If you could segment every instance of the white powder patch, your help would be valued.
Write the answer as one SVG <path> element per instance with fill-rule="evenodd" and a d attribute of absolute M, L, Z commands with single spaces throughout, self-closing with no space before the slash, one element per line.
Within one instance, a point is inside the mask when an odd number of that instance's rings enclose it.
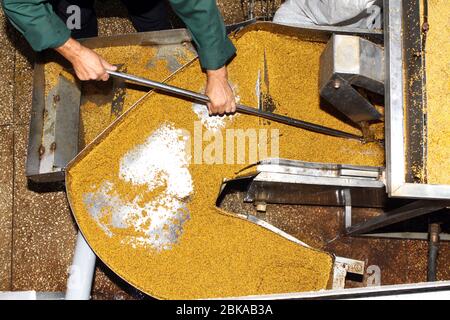
<path fill-rule="evenodd" d="M 188 137 L 183 136 L 183 132 L 174 128 L 171 124 L 167 124 L 156 130 L 143 144 L 128 152 L 121 160 L 119 174 L 121 178 L 128 182 L 141 185 L 146 184 L 150 190 L 154 189 L 161 186 L 167 185 L 167 193 L 178 198 L 183 198 L 188 196 L 192 191 L 193 185 L 191 176 L 188 169 L 189 159 L 186 153 L 186 142 Z"/>
<path fill-rule="evenodd" d="M 235 115 L 216 116 L 214 115 L 210 117 L 207 106 L 203 104 L 194 103 L 192 106 L 192 109 L 199 119 L 204 127 L 208 130 L 215 132 L 225 127 L 226 126 L 226 122 L 233 118 Z M 237 86 L 230 84 L 232 88 L 235 93 L 237 92 Z M 240 96 L 236 95 L 236 103 L 240 103 Z"/>
<path fill-rule="evenodd" d="M 187 139 L 182 132 L 169 124 L 165 124 L 151 134 L 143 144 L 138 146 L 131 150 L 121 159 L 119 177 L 136 185 L 146 185 L 149 192 L 159 187 L 166 188 L 148 203 L 142 204 L 142 196 L 138 195 L 131 203 L 125 203 L 114 191 L 114 185 L 110 182 L 106 182 L 97 192 L 88 194 L 83 198 L 91 215 L 108 235 L 113 236 L 112 228 L 122 229 L 131 227 L 144 236 L 128 236 L 124 238 L 124 242 L 134 247 L 148 245 L 159 250 L 170 249 L 182 232 L 185 221 L 189 219 L 187 203 L 193 191 L 193 182 L 188 167 L 190 159 L 187 155 L 186 148 Z"/>
<path fill-rule="evenodd" d="M 203 126 L 207 129 L 212 131 L 216 131 L 221 129 L 225 127 L 226 124 L 225 119 L 230 116 L 210 116 L 207 107 L 204 105 L 195 103 L 194 105 L 193 103 L 192 109 L 197 115 Z"/>

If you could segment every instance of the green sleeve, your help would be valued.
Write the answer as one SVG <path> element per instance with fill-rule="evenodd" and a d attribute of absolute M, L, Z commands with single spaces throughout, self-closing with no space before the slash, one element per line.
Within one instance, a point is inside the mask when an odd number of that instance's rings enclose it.
<path fill-rule="evenodd" d="M 44 0 L 1 0 L 3 9 L 7 17 L 20 33 L 22 33 L 31 46 L 36 51 L 41 51 L 45 49 L 58 47 L 66 42 L 70 36 L 70 31 L 63 22 L 54 12 L 50 3 Z"/>
<path fill-rule="evenodd" d="M 191 33 L 194 41 L 196 45 L 202 67 L 209 70 L 215 70 L 225 65 L 228 60 L 233 56 L 236 50 L 232 43 L 227 36 L 223 19 L 214 0 L 169 0 L 174 10 L 183 21 Z"/>

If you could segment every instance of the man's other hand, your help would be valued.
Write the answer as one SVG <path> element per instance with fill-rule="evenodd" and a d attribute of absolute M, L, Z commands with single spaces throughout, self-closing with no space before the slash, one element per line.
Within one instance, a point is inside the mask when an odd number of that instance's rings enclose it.
<path fill-rule="evenodd" d="M 56 51 L 63 55 L 68 60 L 72 63 L 74 69 L 77 76 L 80 80 L 101 80 L 106 81 L 110 77 L 106 70 L 114 71 L 118 68 L 110 64 L 94 51 L 82 45 L 77 41 L 71 38 L 65 43 L 56 49 Z"/>
<path fill-rule="evenodd" d="M 235 98 L 233 91 L 230 86 L 228 82 L 228 77 L 226 65 L 218 70 L 207 70 L 207 74 L 206 95 L 210 98 L 210 103 L 207 104 L 210 115 L 219 115 L 233 113 L 236 111 L 236 107 Z"/>

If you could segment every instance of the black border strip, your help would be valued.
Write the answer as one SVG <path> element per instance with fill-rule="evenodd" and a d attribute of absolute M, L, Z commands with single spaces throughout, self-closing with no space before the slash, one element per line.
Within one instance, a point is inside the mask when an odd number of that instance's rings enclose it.
<path fill-rule="evenodd" d="M 425 60 L 421 36 L 422 30 L 420 22 L 420 0 L 403 0 L 403 35 L 405 78 L 405 90 L 406 116 L 405 114 L 406 124 L 405 132 L 406 140 L 406 174 L 405 181 L 411 183 L 427 183 L 426 165 L 427 135 L 425 77 Z"/>

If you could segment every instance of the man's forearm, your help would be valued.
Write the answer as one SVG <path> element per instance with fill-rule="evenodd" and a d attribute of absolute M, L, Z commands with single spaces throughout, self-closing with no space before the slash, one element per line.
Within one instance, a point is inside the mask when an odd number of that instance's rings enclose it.
<path fill-rule="evenodd" d="M 71 62 L 77 58 L 78 57 L 79 57 L 82 46 L 78 41 L 72 38 L 69 38 L 64 44 L 56 48 L 55 49 L 55 50 Z"/>
<path fill-rule="evenodd" d="M 228 79 L 228 75 L 227 68 L 224 66 L 216 70 L 206 70 L 206 71 L 208 78 L 215 77 L 220 78 L 224 78 Z"/>
<path fill-rule="evenodd" d="M 110 64 L 106 61 L 94 51 L 84 46 L 76 40 L 70 37 L 64 44 L 54 49 L 72 63 L 77 77 L 81 80 L 102 80 L 106 81 L 109 77 L 107 70 L 116 70 L 116 67 Z"/>

